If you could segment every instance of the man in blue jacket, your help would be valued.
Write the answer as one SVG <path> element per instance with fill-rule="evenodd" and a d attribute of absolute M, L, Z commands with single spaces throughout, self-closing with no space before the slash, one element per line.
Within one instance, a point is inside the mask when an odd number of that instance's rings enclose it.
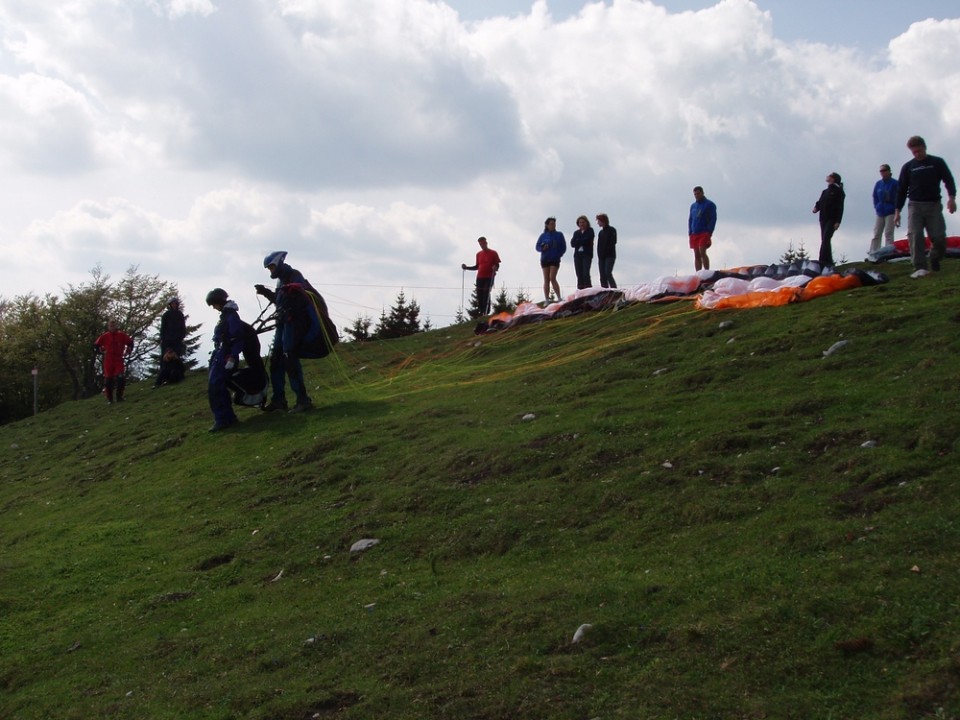
<path fill-rule="evenodd" d="M 927 154 L 925 140 L 919 136 L 912 136 L 906 143 L 914 158 L 903 165 L 900 173 L 896 212 L 894 216 L 895 225 L 899 228 L 901 211 L 909 196 L 908 217 L 908 236 L 915 273 L 910 274 L 912 278 L 919 278 L 928 274 L 924 230 L 929 234 L 931 242 L 930 269 L 936 272 L 940 270 L 940 262 L 946 251 L 946 230 L 940 186 L 942 182 L 948 192 L 947 211 L 952 214 L 956 212 L 956 184 L 948 166 L 942 158 Z"/>
<path fill-rule="evenodd" d="M 688 221 L 689 247 L 694 251 L 696 272 L 702 269 L 709 270 L 710 266 L 707 250 L 712 244 L 712 237 L 717 221 L 717 207 L 713 202 L 706 198 L 702 186 L 697 186 L 692 190 L 696 201 L 691 205 Z"/>
<path fill-rule="evenodd" d="M 894 214 L 896 210 L 896 204 L 898 193 L 898 181 L 892 178 L 890 165 L 882 164 L 879 170 L 881 179 L 876 182 L 873 191 L 873 202 L 876 214 L 874 233 L 870 246 L 870 253 L 877 252 L 880 248 L 880 240 L 882 234 L 885 238 L 885 245 L 893 245 L 894 223 Z"/>

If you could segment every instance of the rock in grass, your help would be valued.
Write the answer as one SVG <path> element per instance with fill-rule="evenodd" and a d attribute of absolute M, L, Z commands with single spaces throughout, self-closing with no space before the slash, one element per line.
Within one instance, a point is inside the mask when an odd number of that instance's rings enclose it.
<path fill-rule="evenodd" d="M 533 413 L 528 413 L 522 416 L 522 421 L 531 421 L 535 419 L 536 419 L 536 415 Z"/>
<path fill-rule="evenodd" d="M 827 350 L 823 351 L 823 357 L 829 357 L 836 353 L 847 346 L 850 342 L 847 340 L 842 340 L 837 342 L 830 346 Z"/>
<path fill-rule="evenodd" d="M 572 639 L 572 644 L 577 644 L 581 642 L 584 638 L 587 632 L 593 627 L 592 624 L 585 623 L 579 626 L 575 632 Z"/>
<path fill-rule="evenodd" d="M 351 553 L 362 552 L 378 544 L 381 541 L 378 539 L 367 538 L 356 541 L 351 547 L 350 550 Z"/>

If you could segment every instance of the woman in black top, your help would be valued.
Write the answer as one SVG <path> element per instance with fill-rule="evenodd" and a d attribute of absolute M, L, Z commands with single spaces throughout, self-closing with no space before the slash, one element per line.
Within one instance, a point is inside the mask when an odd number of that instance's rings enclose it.
<path fill-rule="evenodd" d="M 834 264 L 832 252 L 832 237 L 841 224 L 844 208 L 845 194 L 841 180 L 841 176 L 834 171 L 828 175 L 826 179 L 827 185 L 813 209 L 813 213 L 819 213 L 819 219 L 821 231 L 821 244 L 819 254 L 820 269 L 833 268 Z"/>

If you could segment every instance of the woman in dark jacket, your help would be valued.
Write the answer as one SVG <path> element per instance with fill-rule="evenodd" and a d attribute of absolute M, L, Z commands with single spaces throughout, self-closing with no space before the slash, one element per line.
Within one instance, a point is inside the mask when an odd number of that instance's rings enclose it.
<path fill-rule="evenodd" d="M 595 233 L 586 216 L 582 215 L 577 218 L 577 229 L 573 234 L 569 245 L 574 249 L 574 263 L 577 280 L 577 289 L 583 289 L 592 287 L 591 275 L 591 268 L 594 252 L 594 243 Z"/>
<path fill-rule="evenodd" d="M 819 213 L 819 218 L 821 233 L 821 244 L 819 254 L 819 262 L 822 269 L 833 268 L 834 264 L 832 250 L 832 237 L 841 224 L 844 208 L 845 194 L 840 174 L 833 172 L 828 175 L 826 179 L 827 185 L 813 209 L 813 213 Z"/>
<path fill-rule="evenodd" d="M 603 288 L 617 288 L 612 272 L 616 258 L 617 230 L 609 224 L 609 218 L 604 212 L 595 216 L 600 229 L 597 235 L 597 254 L 600 279 L 600 283 Z"/>

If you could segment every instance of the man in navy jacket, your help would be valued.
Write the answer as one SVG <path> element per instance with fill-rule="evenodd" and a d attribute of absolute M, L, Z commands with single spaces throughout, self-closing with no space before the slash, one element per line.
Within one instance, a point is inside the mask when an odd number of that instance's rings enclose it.
<path fill-rule="evenodd" d="M 956 212 L 956 184 L 948 166 L 942 158 L 927 154 L 925 140 L 919 136 L 913 136 L 906 142 L 913 155 L 913 159 L 904 164 L 900 172 L 897 205 L 894 217 L 895 226 L 899 227 L 901 211 L 909 198 L 907 231 L 911 252 L 911 257 L 915 270 L 911 277 L 918 278 L 928 274 L 924 234 L 925 229 L 931 239 L 930 268 L 935 272 L 940 271 L 940 261 L 945 254 L 946 244 L 946 231 L 940 187 L 942 182 L 948 192 L 947 211 L 952 214 Z"/>

